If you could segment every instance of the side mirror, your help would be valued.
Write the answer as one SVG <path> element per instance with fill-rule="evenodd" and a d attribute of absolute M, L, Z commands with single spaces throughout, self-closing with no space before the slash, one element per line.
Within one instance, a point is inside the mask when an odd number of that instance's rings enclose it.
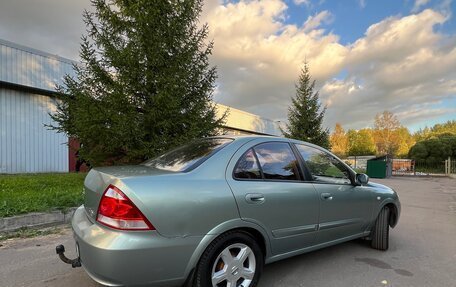
<path fill-rule="evenodd" d="M 369 181 L 369 177 L 365 174 L 357 174 L 356 177 L 357 182 L 361 184 L 362 185 L 364 185 L 368 183 Z"/>

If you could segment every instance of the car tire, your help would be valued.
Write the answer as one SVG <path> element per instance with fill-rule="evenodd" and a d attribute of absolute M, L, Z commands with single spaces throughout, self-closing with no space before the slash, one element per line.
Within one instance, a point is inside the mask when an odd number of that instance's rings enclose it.
<path fill-rule="evenodd" d="M 384 251 L 388 249 L 389 245 L 389 220 L 390 210 L 387 206 L 383 207 L 378 216 L 372 231 L 372 237 L 371 244 L 372 248 L 379 250 L 383 250 Z"/>
<path fill-rule="evenodd" d="M 259 245 L 251 235 L 242 231 L 234 231 L 223 234 L 217 238 L 207 247 L 200 260 L 196 268 L 194 282 L 194 286 L 201 287 L 228 286 L 223 283 L 229 281 L 243 282 L 243 287 L 254 287 L 258 284 L 264 264 L 264 255 Z M 217 273 L 225 274 L 226 279 L 216 283 L 217 279 L 213 281 Z M 221 274 L 218 278 L 224 278 Z M 234 284 L 234 287 L 240 284 Z"/>

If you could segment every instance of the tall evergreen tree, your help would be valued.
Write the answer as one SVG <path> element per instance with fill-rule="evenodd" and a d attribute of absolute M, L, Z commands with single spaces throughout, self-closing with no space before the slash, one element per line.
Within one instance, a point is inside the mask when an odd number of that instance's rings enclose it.
<path fill-rule="evenodd" d="M 212 42 L 207 44 L 208 27 L 199 25 L 198 18 L 202 10 L 203 0 L 138 0 L 134 1 L 116 0 L 92 0 L 95 12 L 85 11 L 83 16 L 87 29 L 87 35 L 83 36 L 80 50 L 81 64 L 75 66 L 76 78 L 66 77 L 63 86 L 59 87 L 60 103 L 56 112 L 52 116 L 57 123 L 53 128 L 79 140 L 83 144 L 79 155 L 94 164 L 134 163 L 154 156 L 170 148 L 186 142 L 191 139 L 215 134 L 225 118 L 217 118 L 215 105 L 211 102 L 216 78 L 216 67 L 210 67 L 208 57 L 211 53 L 213 46 Z"/>
<path fill-rule="evenodd" d="M 296 85 L 296 94 L 294 98 L 292 98 L 292 104 L 288 110 L 288 123 L 285 130 L 282 131 L 286 137 L 305 141 L 327 148 L 330 146 L 329 139 L 329 129 L 323 127 L 323 120 L 326 109 L 326 107 L 322 107 L 319 98 L 319 92 L 315 90 L 315 80 L 312 80 L 307 63 L 306 62 L 301 72 L 298 83 Z"/>

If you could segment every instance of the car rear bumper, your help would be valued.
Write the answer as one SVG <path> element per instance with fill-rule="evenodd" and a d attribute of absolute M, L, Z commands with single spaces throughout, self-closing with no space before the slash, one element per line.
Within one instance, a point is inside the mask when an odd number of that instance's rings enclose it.
<path fill-rule="evenodd" d="M 155 231 L 138 231 L 128 232 L 111 229 L 92 222 L 88 217 L 82 205 L 75 211 L 72 221 L 72 226 L 76 243 L 79 247 L 79 254 L 82 265 L 90 277 L 101 284 L 109 286 L 139 286 L 143 285 L 154 286 L 176 286 L 183 284 L 191 269 L 191 258 L 203 237 L 195 236 L 170 238 L 164 237 Z"/>

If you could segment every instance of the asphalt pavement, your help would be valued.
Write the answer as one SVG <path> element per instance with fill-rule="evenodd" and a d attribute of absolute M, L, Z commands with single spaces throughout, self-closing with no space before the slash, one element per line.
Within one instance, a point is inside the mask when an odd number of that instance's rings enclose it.
<path fill-rule="evenodd" d="M 442 178 L 422 178 L 398 177 L 390 179 L 373 181 L 391 186 L 397 191 L 402 203 L 402 214 L 398 226 L 390 231 L 390 249 L 384 252 L 371 249 L 366 241 L 357 240 L 302 255 L 271 264 L 266 266 L 259 287 L 325 286 L 346 287 L 414 286 L 419 287 L 456 287 L 456 179 Z M 54 249 L 56 245 L 62 243 L 66 246 L 69 257 L 74 255 L 74 245 L 70 230 L 64 230 L 62 234 L 57 234 L 27 239 L 16 239 L 0 242 L 0 287 L 33 286 L 63 286 L 67 287 L 78 286 L 99 286 L 88 277 L 82 268 L 73 269 L 59 260 Z"/>

